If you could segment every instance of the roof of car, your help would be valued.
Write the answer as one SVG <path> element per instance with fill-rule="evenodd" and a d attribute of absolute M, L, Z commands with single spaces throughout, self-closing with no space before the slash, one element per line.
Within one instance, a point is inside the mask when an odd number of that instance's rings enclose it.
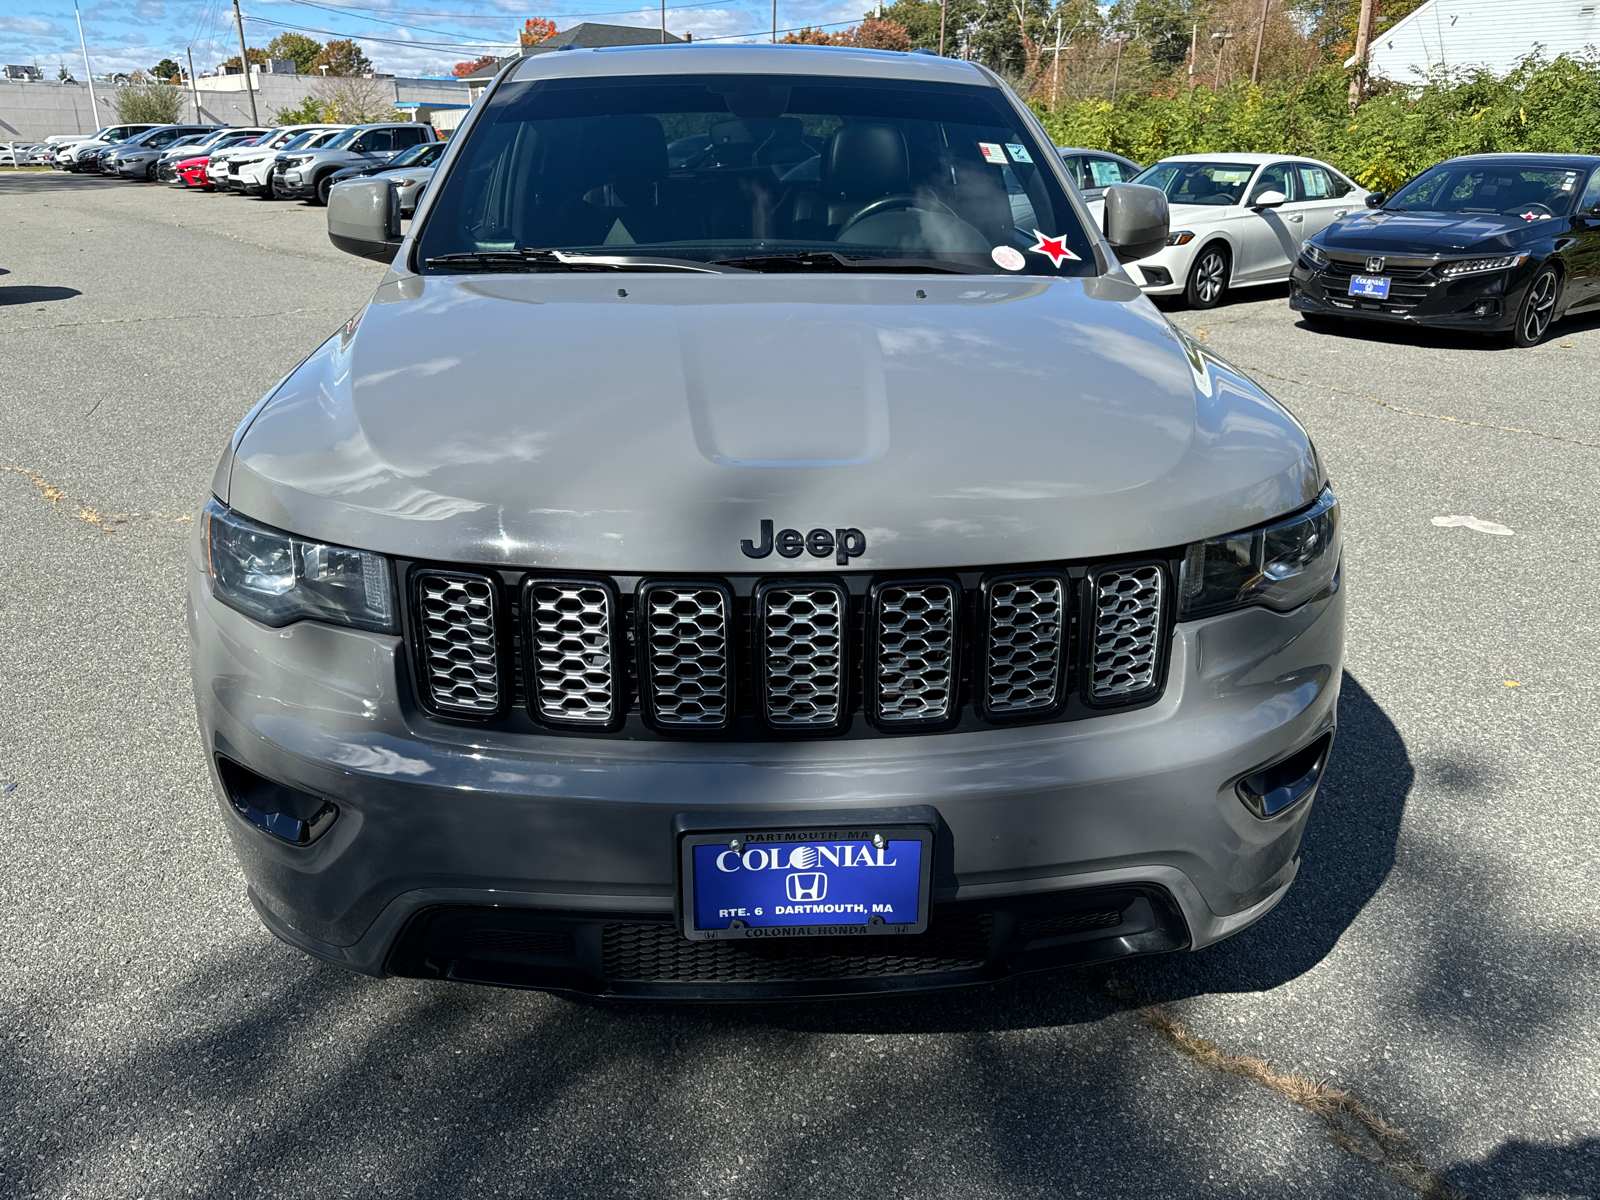
<path fill-rule="evenodd" d="M 1063 154 L 1097 154 L 1127 162 L 1133 162 L 1133 160 L 1116 152 L 1093 148 L 1057 146 L 1056 150 Z"/>
<path fill-rule="evenodd" d="M 1491 163 L 1533 160 L 1553 166 L 1567 166 L 1583 168 L 1600 165 L 1600 155 L 1571 154 L 1539 152 L 1496 152 L 1479 154 L 1456 156 L 1443 162 L 1480 161 Z"/>
<path fill-rule="evenodd" d="M 1206 161 L 1222 161 L 1252 165 L 1263 165 L 1290 159 L 1317 162 L 1321 162 L 1308 155 L 1291 153 L 1282 153 L 1268 154 L 1253 152 L 1229 153 L 1207 153 L 1166 156 L 1159 161 L 1165 162 Z"/>
<path fill-rule="evenodd" d="M 992 87 L 991 77 L 973 63 L 929 54 L 806 45 L 740 43 L 731 45 L 694 43 L 611 47 L 556 52 L 527 57 L 512 73 L 517 81 L 548 78 L 638 75 L 729 74 L 774 74 L 844 76 L 961 83 Z"/>

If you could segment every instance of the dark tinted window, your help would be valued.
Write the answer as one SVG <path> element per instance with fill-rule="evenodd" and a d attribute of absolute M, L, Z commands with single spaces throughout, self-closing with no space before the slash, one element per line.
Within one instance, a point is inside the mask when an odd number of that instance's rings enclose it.
<path fill-rule="evenodd" d="M 415 127 L 399 128 L 392 131 L 394 136 L 394 147 L 409 147 L 418 145 L 424 142 L 426 135 L 423 129 Z"/>
<path fill-rule="evenodd" d="M 926 259 L 932 265 L 993 273 L 1002 259 L 1031 274 L 1092 274 L 1094 253 L 1055 176 L 1040 167 L 1054 147 L 1039 145 L 999 90 L 985 87 L 835 77 L 710 75 L 537 80 L 502 86 L 463 146 L 420 238 L 423 258 L 535 248 L 638 253 L 705 260 L 834 250 L 858 258 Z M 1071 256 L 1030 252 L 1042 237 L 1063 239 Z"/>
<path fill-rule="evenodd" d="M 387 129 L 378 129 L 364 132 L 350 148 L 355 151 L 361 153 L 388 152 L 394 148 L 394 131 Z"/>
<path fill-rule="evenodd" d="M 1581 170 L 1558 168 L 1534 162 L 1520 164 L 1501 162 L 1491 164 L 1460 162 L 1441 164 L 1405 186 L 1383 206 L 1388 209 L 1461 213 L 1511 214 L 1541 209 L 1551 215 L 1568 212 L 1576 199 L 1583 174 Z"/>

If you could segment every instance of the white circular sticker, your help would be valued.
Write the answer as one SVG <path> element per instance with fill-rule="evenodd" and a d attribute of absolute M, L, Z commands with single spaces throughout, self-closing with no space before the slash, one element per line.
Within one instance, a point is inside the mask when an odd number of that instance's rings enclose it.
<path fill-rule="evenodd" d="M 992 251 L 991 256 L 993 261 L 1001 268 L 1012 271 L 1022 270 L 1026 264 L 1026 260 L 1021 252 L 1011 246 L 997 246 Z"/>

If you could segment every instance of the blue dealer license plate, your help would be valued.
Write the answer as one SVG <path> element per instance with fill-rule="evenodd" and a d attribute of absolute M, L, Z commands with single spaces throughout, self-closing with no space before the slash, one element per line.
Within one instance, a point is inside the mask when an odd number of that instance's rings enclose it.
<path fill-rule="evenodd" d="M 1391 280 L 1386 277 L 1377 277 L 1356 275 L 1351 278 L 1348 289 L 1348 294 L 1353 297 L 1381 300 L 1388 299 Z"/>
<path fill-rule="evenodd" d="M 926 929 L 931 878 L 932 828 L 913 825 L 885 825 L 876 827 L 791 829 L 689 834 L 682 839 L 682 931 L 695 940 L 817 936 L 918 934 Z"/>

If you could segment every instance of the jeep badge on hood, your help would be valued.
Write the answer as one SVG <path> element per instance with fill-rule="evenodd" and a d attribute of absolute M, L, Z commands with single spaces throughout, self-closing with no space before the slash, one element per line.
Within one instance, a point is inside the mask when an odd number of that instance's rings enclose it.
<path fill-rule="evenodd" d="M 768 557 L 775 547 L 780 557 L 795 558 L 805 551 L 818 558 L 824 558 L 834 552 L 838 566 L 846 566 L 849 560 L 864 553 L 867 544 L 863 532 L 856 528 L 839 528 L 832 532 L 822 528 L 815 528 L 804 535 L 792 528 L 783 529 L 774 536 L 774 521 L 760 520 L 760 543 L 754 543 L 749 539 L 742 539 L 739 546 L 745 556 L 758 559 Z"/>

